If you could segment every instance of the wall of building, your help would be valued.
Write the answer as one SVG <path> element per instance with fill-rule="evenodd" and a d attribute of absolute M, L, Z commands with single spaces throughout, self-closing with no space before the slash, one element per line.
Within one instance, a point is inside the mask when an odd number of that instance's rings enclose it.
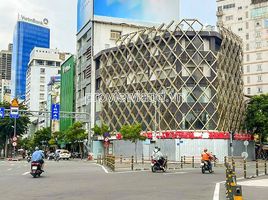
<path fill-rule="evenodd" d="M 60 91 L 60 110 L 66 112 L 74 112 L 75 96 L 75 87 L 74 83 L 75 79 L 75 58 L 74 56 L 70 56 L 61 66 L 61 82 Z M 73 119 L 61 119 L 60 122 L 60 131 L 65 131 L 72 125 L 73 121 Z"/>

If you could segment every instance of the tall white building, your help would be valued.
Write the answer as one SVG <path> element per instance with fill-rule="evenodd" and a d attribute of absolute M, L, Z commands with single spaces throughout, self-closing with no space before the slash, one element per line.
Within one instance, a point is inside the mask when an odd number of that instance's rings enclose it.
<path fill-rule="evenodd" d="M 264 93 L 268 93 L 268 0 L 217 0 L 217 4 L 218 8 L 217 11 L 218 23 L 223 25 L 228 28 L 229 28 L 243 39 L 244 47 L 244 58 L 243 69 L 244 73 L 243 77 L 244 83 L 244 93 L 248 95 L 254 95 Z"/>
<path fill-rule="evenodd" d="M 52 76 L 58 75 L 60 71 L 60 65 L 62 61 L 62 55 L 58 50 L 43 48 L 39 48 L 35 47 L 32 51 L 30 55 L 30 60 L 28 64 L 28 67 L 26 81 L 26 105 L 30 111 L 41 111 L 46 109 L 46 104 L 48 93 L 48 84 L 50 81 Z M 42 128 L 37 125 L 44 124 L 40 122 L 46 120 L 42 118 L 31 117 L 31 121 L 36 123 L 37 129 Z"/>

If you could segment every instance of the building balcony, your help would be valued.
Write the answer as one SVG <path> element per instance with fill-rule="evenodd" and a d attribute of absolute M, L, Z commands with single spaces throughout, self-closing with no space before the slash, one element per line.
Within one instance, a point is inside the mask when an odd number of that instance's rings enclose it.
<path fill-rule="evenodd" d="M 216 14 L 217 17 L 219 17 L 223 16 L 223 11 L 217 11 Z"/>

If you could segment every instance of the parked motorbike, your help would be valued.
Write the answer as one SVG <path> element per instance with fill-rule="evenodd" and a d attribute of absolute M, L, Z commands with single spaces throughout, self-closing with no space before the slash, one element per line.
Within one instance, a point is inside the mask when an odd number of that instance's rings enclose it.
<path fill-rule="evenodd" d="M 151 169 L 153 173 L 157 171 L 159 171 L 166 172 L 167 168 L 167 159 L 163 158 L 162 158 L 158 160 L 152 159 L 151 162 Z"/>
<path fill-rule="evenodd" d="M 31 172 L 30 173 L 34 178 L 39 177 L 40 177 L 41 173 L 42 175 L 43 170 L 41 169 L 42 167 L 40 163 L 38 162 L 32 162 L 31 165 Z"/>
<path fill-rule="evenodd" d="M 210 173 L 212 173 L 213 172 L 212 167 L 212 163 L 210 166 L 209 163 L 206 161 L 201 161 L 201 170 L 203 174 L 207 171 Z"/>
<path fill-rule="evenodd" d="M 31 160 L 31 156 L 27 156 L 27 162 L 29 163 Z"/>
<path fill-rule="evenodd" d="M 48 156 L 48 160 L 52 160 L 55 159 L 55 153 L 49 153 Z"/>

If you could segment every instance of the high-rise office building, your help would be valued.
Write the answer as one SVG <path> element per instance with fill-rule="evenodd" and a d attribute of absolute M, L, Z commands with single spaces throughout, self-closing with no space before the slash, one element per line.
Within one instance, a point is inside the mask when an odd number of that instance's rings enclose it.
<path fill-rule="evenodd" d="M 106 0 L 78 0 L 77 13 L 77 55 L 76 78 L 76 112 L 89 112 L 91 115 L 91 126 L 100 121 L 99 114 L 101 110 L 101 105 L 95 102 L 95 93 L 101 80 L 98 77 L 100 70 L 96 69 L 96 65 L 93 57 L 98 54 L 101 50 L 115 46 L 118 39 L 123 35 L 140 30 L 145 27 L 152 26 L 157 26 L 162 23 L 171 21 L 179 18 L 179 0 L 170 0 L 168 4 L 166 1 L 160 1 L 157 3 L 147 0 L 143 0 L 134 4 L 130 5 L 129 1 L 116 2 L 106 3 Z"/>
<path fill-rule="evenodd" d="M 38 47 L 49 48 L 50 44 L 50 30 L 48 27 L 48 20 L 44 19 L 43 21 L 39 21 L 35 19 L 31 19 L 23 16 L 19 16 L 14 32 L 13 41 L 12 74 L 11 72 L 12 86 L 12 97 L 16 97 L 22 100 L 26 99 L 25 98 L 26 86 L 26 76 L 27 68 L 30 56 L 30 54 L 34 47 Z"/>
<path fill-rule="evenodd" d="M 11 69 L 12 53 L 12 44 L 9 44 L 7 50 L 1 50 L 0 53 L 0 79 L 9 80 L 11 80 Z"/>
<path fill-rule="evenodd" d="M 268 0 L 217 0 L 217 4 L 218 8 L 217 10 L 218 24 L 223 25 L 231 30 L 238 35 L 243 39 L 244 58 L 243 67 L 244 93 L 248 95 L 254 95 L 268 92 Z"/>

